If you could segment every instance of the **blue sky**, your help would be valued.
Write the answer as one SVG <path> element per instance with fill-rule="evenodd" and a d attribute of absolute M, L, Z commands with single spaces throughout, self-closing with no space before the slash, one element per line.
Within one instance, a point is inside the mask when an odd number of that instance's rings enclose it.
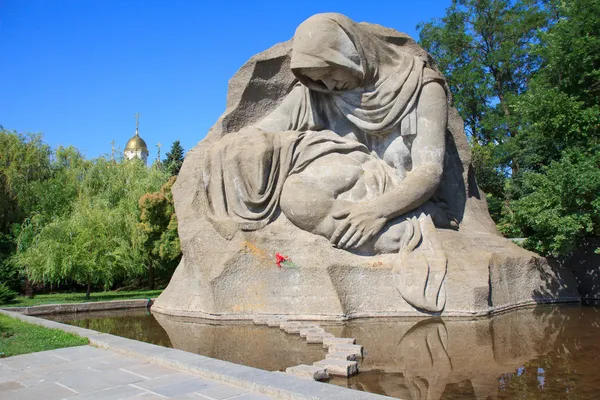
<path fill-rule="evenodd" d="M 22 132 L 43 132 L 45 139 L 52 147 L 74 145 L 90 158 L 110 153 L 112 139 L 121 150 L 135 131 L 135 114 L 140 112 L 140 133 L 150 147 L 150 158 L 156 158 L 156 142 L 163 143 L 162 155 L 176 139 L 188 150 L 204 137 L 224 109 L 228 80 L 249 57 L 277 43 L 291 38 L 297 25 L 311 15 L 320 12 L 340 12 L 357 21 L 375 22 L 405 32 L 416 38 L 416 26 L 419 22 L 441 17 L 451 0 L 381 0 L 303 1 L 281 0 L 264 1 L 144 0 L 0 0 L 0 88 L 0 126 Z"/>

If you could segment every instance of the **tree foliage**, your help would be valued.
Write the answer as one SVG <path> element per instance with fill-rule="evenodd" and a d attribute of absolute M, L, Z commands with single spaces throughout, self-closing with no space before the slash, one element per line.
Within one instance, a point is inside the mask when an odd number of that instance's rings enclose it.
<path fill-rule="evenodd" d="M 146 193 L 158 190 L 167 177 L 165 172 L 155 168 L 148 169 L 142 162 L 136 159 L 117 163 L 99 157 L 88 166 L 77 188 L 77 194 L 72 206 L 72 212 L 53 220 L 37 229 L 25 249 L 17 254 L 17 262 L 25 268 L 28 275 L 33 281 L 59 284 L 71 281 L 81 284 L 102 286 L 108 288 L 120 277 L 139 274 L 145 270 L 144 262 L 143 233 L 137 228 L 141 212 L 137 206 L 138 199 Z"/>
<path fill-rule="evenodd" d="M 527 90 L 530 77 L 540 64 L 540 57 L 530 51 L 531 45 L 537 42 L 539 30 L 549 23 L 549 13 L 538 0 L 454 0 L 441 20 L 419 24 L 420 44 L 431 53 L 445 75 L 454 97 L 455 102 L 472 142 L 482 146 L 493 144 L 495 164 L 501 167 L 500 171 L 508 167 L 515 173 L 519 167 L 506 148 L 511 140 L 518 135 L 518 124 L 511 107 L 514 98 Z"/>
<path fill-rule="evenodd" d="M 35 199 L 36 187 L 53 175 L 50 160 L 51 149 L 43 143 L 41 134 L 21 134 L 0 128 L 0 280 L 13 289 L 19 289 L 21 285 L 21 276 L 18 269 L 11 263 L 11 256 L 16 250 L 14 237 L 15 225 L 20 223 L 30 214 L 40 207 Z"/>
<path fill-rule="evenodd" d="M 57 287 L 76 284 L 107 288 L 116 283 L 144 276 L 147 272 L 147 263 L 154 262 L 156 268 L 163 269 L 162 261 L 168 264 L 178 250 L 176 223 L 157 225 L 154 229 L 165 229 L 163 249 L 155 256 L 147 245 L 148 234 L 143 225 L 139 201 L 145 194 L 157 192 L 168 181 L 169 173 L 159 168 L 148 168 L 140 161 L 111 161 L 102 157 L 92 160 L 85 159 L 77 149 L 60 147 L 53 151 L 43 141 L 40 134 L 22 134 L 1 129 L 0 137 L 0 280 L 13 289 L 21 291 L 23 282 L 30 282 Z M 168 184 L 161 193 L 172 202 Z M 170 218 L 176 221 L 171 205 Z"/>
<path fill-rule="evenodd" d="M 171 177 L 162 187 L 158 192 L 145 194 L 139 200 L 139 205 L 141 212 L 139 227 L 143 233 L 143 244 L 146 250 L 144 253 L 147 257 L 146 264 L 149 270 L 149 282 L 150 290 L 154 288 L 155 271 L 161 267 L 168 271 L 173 269 L 177 264 L 181 257 L 180 243 L 177 230 L 177 218 L 175 214 L 173 199 L 171 189 L 176 179 L 175 177 Z"/>
<path fill-rule="evenodd" d="M 479 184 L 487 194 L 491 212 L 501 231 L 510 236 L 527 236 L 526 246 L 545 254 L 564 256 L 592 236 L 599 235 L 598 204 L 598 162 L 600 115 L 600 0 L 541 1 L 531 0 L 454 0 L 442 19 L 419 25 L 421 44 L 434 56 L 448 80 L 457 107 L 464 120 L 472 144 L 474 169 Z"/>
<path fill-rule="evenodd" d="M 528 172 L 523 179 L 524 190 L 527 194 L 513 203 L 514 223 L 522 228 L 528 238 L 526 244 L 532 249 L 543 254 L 566 255 L 573 251 L 589 237 L 600 237 L 600 146 L 591 154 L 575 151 L 569 151 L 558 161 L 551 162 L 549 166 L 542 168 L 540 172 Z"/>
<path fill-rule="evenodd" d="M 168 172 L 173 176 L 178 175 L 180 169 L 183 163 L 184 157 L 184 150 L 181 145 L 179 140 L 173 141 L 173 143 L 169 152 L 166 153 L 166 157 L 163 163 Z"/>
<path fill-rule="evenodd" d="M 600 18 L 600 0 L 574 0 L 556 4 L 555 11 L 558 18 L 556 24 L 541 35 L 541 42 L 532 49 L 545 61 L 532 80 L 530 90 L 522 95 L 514 105 L 514 110 L 521 116 L 521 133 L 516 148 L 516 155 L 526 170 L 515 186 L 519 189 L 517 199 L 511 205 L 514 222 L 529 239 L 525 244 L 541 253 L 559 256 L 566 255 L 590 238 L 600 236 Z"/>

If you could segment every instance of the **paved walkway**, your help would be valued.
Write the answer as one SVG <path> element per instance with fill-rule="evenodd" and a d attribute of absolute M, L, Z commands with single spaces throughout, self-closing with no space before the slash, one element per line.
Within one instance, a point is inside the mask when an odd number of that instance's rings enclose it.
<path fill-rule="evenodd" d="M 202 378 L 196 375 L 156 365 L 110 351 L 89 346 L 79 346 L 23 355 L 0 359 L 0 400 L 14 400 L 40 399 L 49 400 L 66 398 L 81 400 L 101 400 L 124 399 L 141 400 L 168 399 L 259 400 L 267 400 L 275 398 L 211 380 Z"/>

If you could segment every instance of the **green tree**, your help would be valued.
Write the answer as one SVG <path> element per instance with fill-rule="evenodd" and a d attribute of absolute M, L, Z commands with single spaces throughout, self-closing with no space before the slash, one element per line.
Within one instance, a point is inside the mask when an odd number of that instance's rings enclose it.
<path fill-rule="evenodd" d="M 514 184 L 519 190 L 519 198 L 510 204 L 504 220 L 517 227 L 528 237 L 527 246 L 544 254 L 564 256 L 585 242 L 588 238 L 600 236 L 600 21 L 600 0 L 572 0 L 556 3 L 555 10 L 558 20 L 555 25 L 541 35 L 541 41 L 532 50 L 544 60 L 543 65 L 531 80 L 530 89 L 516 100 L 512 107 L 521 117 L 521 131 L 516 144 L 516 155 L 524 170 L 522 176 L 516 177 Z"/>
<path fill-rule="evenodd" d="M 589 237 L 600 237 L 600 145 L 590 154 L 576 150 L 567 151 L 559 161 L 555 161 L 542 168 L 540 172 L 529 172 L 524 175 L 523 184 L 526 195 L 515 201 L 512 207 L 514 224 L 521 228 L 527 237 L 526 246 L 544 255 L 565 256 L 584 243 Z"/>
<path fill-rule="evenodd" d="M 177 264 L 181 257 L 180 243 L 177 231 L 177 218 L 175 214 L 173 199 L 171 189 L 176 179 L 175 177 L 171 177 L 167 183 L 165 183 L 159 192 L 145 194 L 140 198 L 139 203 L 141 213 L 139 226 L 145 236 L 143 241 L 147 258 L 149 285 L 150 289 L 154 289 L 155 281 L 155 274 L 158 269 L 172 270 Z"/>
<path fill-rule="evenodd" d="M 527 90 L 529 80 L 540 64 L 540 57 L 530 51 L 530 46 L 537 42 L 539 31 L 549 25 L 551 14 L 543 2 L 532 0 L 453 0 L 444 17 L 418 26 L 421 45 L 432 54 L 440 69 L 445 75 L 454 97 L 455 104 L 465 122 L 465 128 L 474 146 L 476 172 L 481 173 L 476 177 L 485 192 L 496 192 L 497 181 L 509 171 L 508 176 L 517 174 L 519 167 L 517 160 L 513 155 L 511 142 L 519 133 L 518 119 L 511 107 L 515 97 Z M 492 164 L 492 168 L 479 163 L 478 154 L 480 150 L 486 152 L 479 157 Z"/>
<path fill-rule="evenodd" d="M 79 182 L 71 211 L 46 223 L 33 220 L 31 224 L 38 223 L 30 231 L 26 246 L 15 255 L 15 262 L 24 267 L 33 281 L 58 284 L 73 282 L 87 286 L 87 297 L 93 286 L 102 286 L 107 289 L 119 278 L 140 274 L 145 270 L 144 265 L 143 237 L 137 225 L 140 215 L 138 200 L 144 193 L 158 190 L 167 179 L 167 173 L 156 168 L 148 168 L 138 160 L 117 163 L 101 158 L 93 160 L 83 171 L 75 173 Z"/>
<path fill-rule="evenodd" d="M 35 197 L 36 189 L 40 183 L 52 175 L 51 162 L 51 148 L 43 143 L 41 134 L 22 134 L 0 128 L 0 280 L 17 290 L 21 289 L 22 276 L 19 269 L 11 261 L 12 254 L 16 251 L 15 224 L 19 224 L 38 207 Z M 25 282 L 26 290 L 30 287 L 26 275 Z"/>
<path fill-rule="evenodd" d="M 180 169 L 183 163 L 184 157 L 184 150 L 181 145 L 179 140 L 173 141 L 173 143 L 169 152 L 166 153 L 166 157 L 163 164 L 172 177 L 178 175 Z"/>

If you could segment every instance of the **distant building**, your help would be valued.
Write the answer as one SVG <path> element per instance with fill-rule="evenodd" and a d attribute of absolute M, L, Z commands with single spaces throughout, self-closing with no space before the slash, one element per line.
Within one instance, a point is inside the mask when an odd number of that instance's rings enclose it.
<path fill-rule="evenodd" d="M 135 134 L 127 143 L 124 150 L 124 155 L 126 159 L 130 160 L 136 157 L 140 159 L 145 163 L 147 163 L 149 153 L 148 148 L 145 141 L 139 136 L 139 118 L 140 114 L 136 114 L 136 127 Z"/>

